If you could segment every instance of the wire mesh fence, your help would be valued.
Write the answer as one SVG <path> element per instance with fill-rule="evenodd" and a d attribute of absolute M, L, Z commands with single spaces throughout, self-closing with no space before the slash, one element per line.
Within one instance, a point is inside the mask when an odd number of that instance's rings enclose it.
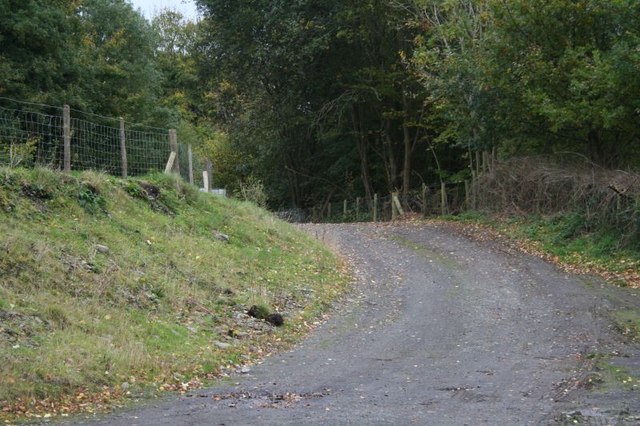
<path fill-rule="evenodd" d="M 164 170 L 172 150 L 177 150 L 176 162 L 172 170 L 179 173 L 186 181 L 190 181 L 199 186 L 203 185 L 202 173 L 208 160 L 193 153 L 190 146 L 177 142 L 172 149 L 170 142 L 170 130 L 126 122 L 122 119 L 102 116 L 68 108 L 23 102 L 6 98 L 0 98 L 0 165 L 12 167 L 21 166 L 26 167 L 41 166 L 62 170 L 94 170 L 117 176 L 138 176 Z"/>
<path fill-rule="evenodd" d="M 29 166 L 36 164 L 51 166 L 60 166 L 62 159 L 61 141 L 63 132 L 62 113 L 62 108 L 49 108 L 45 111 L 38 111 L 35 104 L 23 104 L 21 108 L 15 106 L 15 100 L 8 103 L 0 102 L 0 164 L 12 166 L 22 165 Z"/>

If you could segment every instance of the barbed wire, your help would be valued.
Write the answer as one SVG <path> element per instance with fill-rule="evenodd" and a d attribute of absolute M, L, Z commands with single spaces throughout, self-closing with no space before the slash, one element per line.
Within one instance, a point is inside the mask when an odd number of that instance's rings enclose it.
<path fill-rule="evenodd" d="M 55 169 L 63 169 L 64 130 L 63 108 L 54 106 L 0 97 L 0 165 L 14 167 L 19 165 L 24 167 L 43 166 Z M 124 163 L 121 148 L 121 119 L 82 111 L 69 108 L 71 114 L 70 123 L 70 150 L 71 170 L 94 170 L 113 175 L 123 174 Z M 126 172 L 128 176 L 138 176 L 164 170 L 171 151 L 169 143 L 169 129 L 154 127 L 122 120 L 124 127 L 124 143 L 126 147 Z M 190 146 L 178 142 L 178 162 L 181 176 L 186 180 L 190 180 L 189 156 Z M 207 161 L 193 152 L 192 159 L 192 170 L 202 171 Z M 194 184 L 203 185 L 201 172 L 192 172 Z"/>

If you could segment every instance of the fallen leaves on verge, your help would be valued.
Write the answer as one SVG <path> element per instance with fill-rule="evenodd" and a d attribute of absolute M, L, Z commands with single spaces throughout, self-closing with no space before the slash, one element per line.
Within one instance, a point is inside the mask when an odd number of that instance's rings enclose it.
<path fill-rule="evenodd" d="M 104 386 L 101 391 L 97 392 L 86 389 L 81 389 L 76 392 L 54 398 L 37 399 L 33 398 L 22 398 L 10 404 L 0 400 L 0 412 L 5 424 L 10 424 L 12 419 L 46 419 L 54 417 L 66 417 L 70 415 L 79 413 L 90 414 L 106 413 L 114 409 L 123 407 L 128 399 L 135 398 L 129 390 L 129 386 L 120 385 L 112 387 Z M 155 381 L 157 385 L 157 391 L 175 391 L 183 394 L 191 390 L 201 388 L 205 382 L 225 375 L 223 374 L 208 374 L 202 377 L 196 377 L 186 380 L 176 377 L 169 378 L 157 377 Z M 145 382 L 142 378 L 134 381 Z"/>
<path fill-rule="evenodd" d="M 17 401 L 12 404 L 6 404 L 0 402 L 2 408 L 1 410 L 4 416 L 9 416 L 26 418 L 31 419 L 47 419 L 56 416 L 66 417 L 71 414 L 82 412 L 91 414 L 104 412 L 122 405 L 123 399 L 126 395 L 126 392 L 118 388 L 105 387 L 99 392 L 90 392 L 85 389 L 55 399 L 49 398 L 42 399 L 30 398 L 24 398 Z M 4 421 L 9 424 L 9 419 Z"/>
<path fill-rule="evenodd" d="M 640 288 L 640 272 L 637 267 L 631 265 L 626 269 L 620 272 L 608 270 L 603 267 L 590 262 L 581 261 L 579 254 L 575 257 L 575 262 L 568 262 L 543 250 L 538 243 L 528 240 L 524 240 L 511 238 L 502 234 L 496 230 L 488 226 L 475 223 L 469 223 L 449 222 L 434 220 L 432 223 L 447 227 L 477 241 L 494 241 L 502 244 L 509 249 L 514 249 L 522 252 L 545 260 L 555 265 L 565 272 L 576 274 L 594 275 L 599 276 L 610 282 L 624 282 L 628 288 Z"/>

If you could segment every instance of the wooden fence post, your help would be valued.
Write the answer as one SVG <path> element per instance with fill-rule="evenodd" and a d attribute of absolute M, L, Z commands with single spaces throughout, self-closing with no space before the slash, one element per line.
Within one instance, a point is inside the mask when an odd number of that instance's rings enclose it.
<path fill-rule="evenodd" d="M 205 192 L 209 193 L 210 191 L 210 185 L 208 171 L 204 171 L 202 172 L 203 176 L 203 185 Z"/>
<path fill-rule="evenodd" d="M 392 201 L 391 199 L 392 207 L 392 220 L 396 219 L 398 215 L 400 217 L 404 216 L 404 211 L 400 202 L 397 192 L 393 192 L 395 193 L 392 193 Z"/>
<path fill-rule="evenodd" d="M 441 215 L 443 216 L 447 215 L 448 212 L 447 203 L 446 184 L 443 182 L 441 182 Z"/>
<path fill-rule="evenodd" d="M 126 148 L 126 140 L 125 123 L 123 118 L 121 117 L 119 121 L 120 127 L 120 137 L 121 159 L 121 167 L 122 179 L 126 179 L 128 175 L 127 153 Z"/>
<path fill-rule="evenodd" d="M 207 158 L 206 161 L 206 167 L 208 175 L 209 181 L 208 179 L 209 187 L 210 189 L 213 185 L 213 165 L 210 159 Z"/>
<path fill-rule="evenodd" d="M 169 143 L 171 152 L 174 152 L 176 157 L 173 166 L 172 171 L 180 175 L 179 153 L 178 149 L 177 136 L 177 131 L 174 129 L 169 129 Z"/>
<path fill-rule="evenodd" d="M 69 105 L 64 104 L 63 109 L 63 141 L 64 145 L 63 158 L 63 169 L 64 173 L 70 173 L 71 169 L 71 147 L 70 149 L 71 141 L 71 124 L 70 109 Z"/>
<path fill-rule="evenodd" d="M 396 207 L 395 202 L 396 193 L 391 193 L 391 220 L 393 221 L 396 219 L 397 215 L 397 211 Z"/>
<path fill-rule="evenodd" d="M 478 207 L 477 193 L 478 187 L 478 175 L 474 172 L 472 172 L 471 190 L 472 194 L 472 207 L 475 211 Z"/>
<path fill-rule="evenodd" d="M 190 184 L 194 185 L 193 165 L 193 159 L 192 148 L 190 144 L 188 146 L 188 158 L 189 176 L 189 180 Z"/>
<path fill-rule="evenodd" d="M 360 197 L 357 197 L 356 200 L 356 213 L 355 218 L 356 216 L 356 222 L 359 222 L 360 203 Z"/>
<path fill-rule="evenodd" d="M 348 210 L 348 203 L 347 199 L 344 199 L 343 206 L 343 219 L 346 218 Z"/>
<path fill-rule="evenodd" d="M 373 222 L 377 222 L 378 206 L 378 193 L 374 194 L 373 205 Z"/>
<path fill-rule="evenodd" d="M 331 220 L 332 210 L 332 204 L 333 203 L 329 202 L 327 208 L 327 218 L 329 222 Z"/>
<path fill-rule="evenodd" d="M 174 166 L 176 159 L 176 153 L 172 151 L 170 154 L 168 161 L 165 168 L 165 174 L 169 174 L 172 170 L 174 167 Z"/>
<path fill-rule="evenodd" d="M 422 209 L 423 217 L 426 217 L 427 215 L 427 186 L 424 182 L 422 185 Z"/>
<path fill-rule="evenodd" d="M 465 192 L 465 207 L 467 211 L 473 210 L 470 204 L 471 203 L 470 194 L 470 184 L 468 180 L 464 180 Z"/>

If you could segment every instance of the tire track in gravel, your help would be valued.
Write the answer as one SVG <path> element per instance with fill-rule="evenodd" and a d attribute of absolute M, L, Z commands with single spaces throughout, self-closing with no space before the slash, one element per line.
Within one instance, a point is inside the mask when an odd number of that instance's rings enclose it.
<path fill-rule="evenodd" d="M 347 225 L 306 225 L 302 228 L 333 246 L 352 263 L 355 279 L 354 289 L 335 308 L 331 318 L 294 350 L 269 358 L 246 375 L 235 377 L 236 382 L 100 419 L 86 420 L 92 424 L 118 425 L 363 424 L 477 425 L 482 424 L 640 424 L 640 395 L 637 380 L 628 385 L 610 384 L 590 389 L 600 376 L 592 355 L 606 356 L 607 362 L 623 365 L 631 376 L 640 377 L 640 347 L 624 341 L 613 329 L 609 312 L 640 306 L 638 291 L 614 288 L 594 279 L 569 275 L 538 259 L 518 253 L 508 253 L 489 243 L 474 242 L 435 224 Z"/>

